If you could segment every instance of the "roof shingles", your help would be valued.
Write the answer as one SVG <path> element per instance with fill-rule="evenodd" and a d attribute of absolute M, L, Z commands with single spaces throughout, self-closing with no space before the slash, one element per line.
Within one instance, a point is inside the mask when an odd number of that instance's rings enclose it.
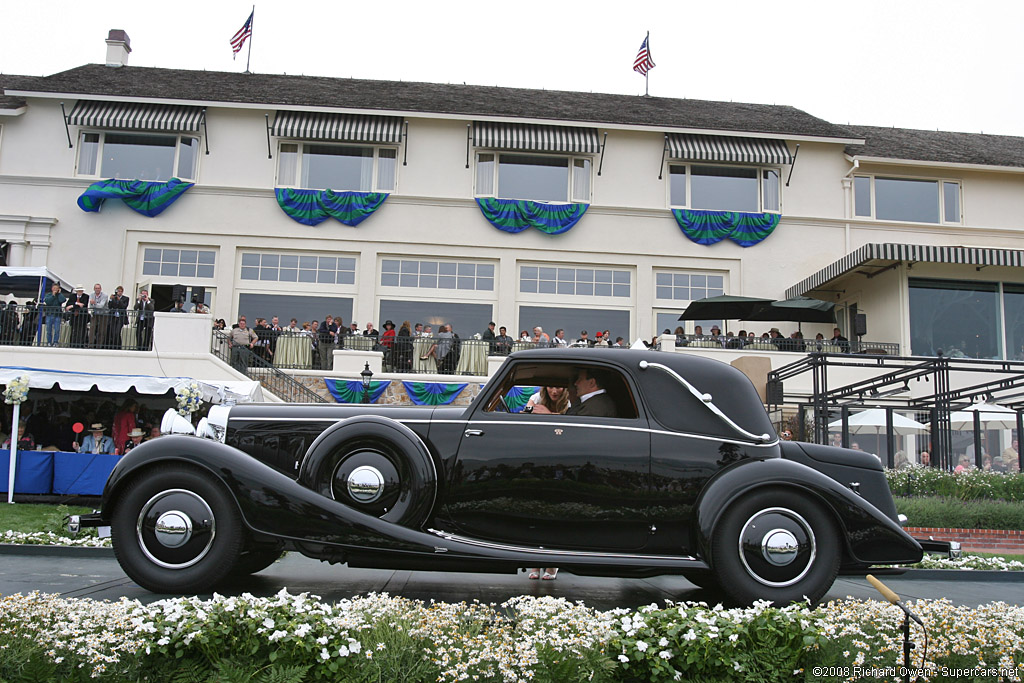
<path fill-rule="evenodd" d="M 261 104 L 271 107 L 325 107 L 561 121 L 741 132 L 780 136 L 801 136 L 848 139 L 857 138 L 850 131 L 789 106 L 752 104 L 498 87 L 261 74 L 252 74 L 139 67 L 110 68 L 103 65 L 85 65 L 46 77 L 18 77 L 18 90 L 100 97 L 134 97 L 158 99 Z"/>
<path fill-rule="evenodd" d="M 1015 167 L 1024 167 L 1024 138 L 1020 137 L 993 135 L 851 125 L 847 127 L 865 140 L 864 146 L 848 146 L 845 152 L 851 156 L 873 157 L 943 163 L 955 163 Z"/>

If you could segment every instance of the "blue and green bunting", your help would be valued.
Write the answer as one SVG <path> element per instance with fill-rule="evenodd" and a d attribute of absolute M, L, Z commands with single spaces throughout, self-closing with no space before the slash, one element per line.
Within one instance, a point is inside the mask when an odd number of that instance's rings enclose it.
<path fill-rule="evenodd" d="M 526 200 L 515 200 L 491 198 L 478 198 L 477 202 L 485 218 L 497 229 L 512 233 L 519 233 L 530 226 L 550 235 L 562 234 L 572 228 L 583 216 L 589 205 L 585 204 L 551 204 Z"/>
<path fill-rule="evenodd" d="M 86 212 L 98 212 L 106 199 L 115 198 L 120 199 L 133 210 L 148 217 L 154 217 L 162 212 L 181 196 L 184 192 L 193 187 L 194 183 L 184 182 L 176 178 L 172 178 L 166 182 L 133 180 L 104 180 L 91 184 L 77 200 L 79 207 Z"/>
<path fill-rule="evenodd" d="M 415 381 L 402 381 L 405 389 L 412 402 L 417 405 L 429 405 L 433 406 L 450 404 L 466 387 L 467 383 L 421 382 Z"/>
<path fill-rule="evenodd" d="M 706 245 L 714 244 L 726 238 L 743 247 L 747 247 L 757 244 L 767 238 L 776 229 L 781 215 L 773 213 L 751 213 L 720 211 L 704 211 L 673 209 L 672 213 L 686 236 L 696 243 Z"/>
<path fill-rule="evenodd" d="M 278 203 L 284 212 L 295 221 L 310 226 L 316 226 L 331 216 L 346 225 L 354 227 L 371 215 L 388 197 L 388 193 L 358 192 L 335 192 L 331 190 L 316 190 L 281 188 L 276 188 L 275 192 Z"/>
<path fill-rule="evenodd" d="M 510 389 L 505 397 L 505 401 L 512 413 L 517 413 L 521 412 L 528 402 L 531 396 L 539 390 L 539 387 L 515 386 Z"/>
<path fill-rule="evenodd" d="M 323 378 L 328 390 L 338 403 L 362 403 L 364 393 L 362 382 L 358 380 L 351 381 Z M 379 381 L 370 380 L 369 403 L 375 403 L 391 384 L 389 380 Z"/>

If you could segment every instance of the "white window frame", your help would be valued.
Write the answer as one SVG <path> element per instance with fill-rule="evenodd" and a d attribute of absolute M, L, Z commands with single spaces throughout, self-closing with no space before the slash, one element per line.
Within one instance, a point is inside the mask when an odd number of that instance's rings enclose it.
<path fill-rule="evenodd" d="M 500 191 L 500 156 L 505 155 L 547 158 L 567 159 L 568 165 L 566 195 L 567 199 L 563 202 L 552 203 L 576 203 L 591 204 L 593 195 L 594 173 L 594 155 L 578 154 L 553 154 L 536 152 L 529 150 L 518 151 L 514 150 L 502 150 L 478 148 L 474 156 L 474 171 L 473 180 L 475 197 L 492 197 L 504 199 L 540 201 L 546 202 L 551 200 L 537 200 L 527 197 L 504 197 Z M 479 186 L 480 171 L 479 167 L 481 155 L 493 155 L 493 175 L 491 181 L 492 192 L 483 192 Z M 583 161 L 589 165 L 589 177 L 587 181 L 587 197 L 574 196 L 575 180 L 575 165 L 577 161 Z"/>
<path fill-rule="evenodd" d="M 673 209 L 690 209 L 693 195 L 691 182 L 693 175 L 692 170 L 693 166 L 704 167 L 733 168 L 757 171 L 758 201 L 758 213 L 782 214 L 784 205 L 783 200 L 783 191 L 782 170 L 780 166 L 741 164 L 721 164 L 710 162 L 698 162 L 668 159 L 665 173 L 669 180 L 666 184 L 666 205 Z M 686 205 L 672 204 L 672 167 L 686 167 Z M 765 209 L 764 192 L 764 175 L 766 171 L 774 172 L 778 179 L 778 209 Z M 701 210 L 740 211 L 733 207 L 721 207 L 714 209 L 698 209 Z"/>
<path fill-rule="evenodd" d="M 217 270 L 219 254 L 219 249 L 206 245 L 200 246 L 144 243 L 139 245 L 140 249 L 139 258 L 139 275 L 143 278 L 179 278 L 181 284 L 191 283 L 195 281 L 196 285 L 208 286 L 206 284 L 217 279 Z M 213 273 L 209 276 L 193 275 L 195 276 L 179 275 L 182 263 L 180 256 L 181 251 L 209 252 L 213 254 L 214 260 L 212 264 L 204 264 L 197 262 L 197 274 L 199 265 L 212 267 Z M 155 263 L 161 266 L 165 263 L 174 263 L 162 261 L 163 250 L 179 251 L 178 274 L 174 275 L 165 275 L 161 273 L 145 273 L 146 263 Z M 161 251 L 161 261 L 147 261 L 146 256 L 147 249 L 156 249 Z"/>
<path fill-rule="evenodd" d="M 322 141 L 283 138 L 278 140 L 278 162 L 275 167 L 275 177 L 276 187 L 318 190 L 329 189 L 337 191 L 375 192 L 397 193 L 399 185 L 399 147 L 395 145 L 383 145 L 368 143 Z M 358 188 L 348 188 L 334 187 L 330 188 L 312 187 L 304 187 L 301 183 L 304 150 L 307 145 L 373 150 L 372 188 L 368 190 L 362 190 Z M 381 189 L 379 185 L 379 172 L 380 152 L 383 148 L 394 152 L 394 176 L 392 180 L 392 188 Z M 290 180 L 281 178 L 280 163 L 282 148 L 286 145 L 296 145 L 295 177 Z"/>
<path fill-rule="evenodd" d="M 663 273 L 671 276 L 680 275 L 714 277 L 722 277 L 722 295 L 727 294 L 729 289 L 729 271 L 725 270 L 679 269 L 657 268 L 653 272 L 651 299 L 655 302 L 655 306 L 662 307 L 668 306 L 687 305 L 696 299 L 685 299 L 663 298 L 658 297 L 658 276 Z"/>
<path fill-rule="evenodd" d="M 103 150 L 107 134 L 153 136 L 175 138 L 174 155 L 170 177 L 174 177 L 193 182 L 198 180 L 200 172 L 202 136 L 197 133 L 179 133 L 160 131 L 147 131 L 107 129 L 80 129 L 78 136 L 78 147 L 76 151 L 75 168 L 75 176 L 91 178 L 105 178 L 102 171 Z M 177 174 L 181 150 L 181 145 L 184 138 L 196 140 L 195 149 L 194 177 L 185 177 Z M 96 169 L 95 173 L 89 174 L 80 172 L 82 161 L 82 153 L 85 147 L 84 136 L 94 134 L 99 135 L 99 140 L 97 144 L 95 161 Z M 135 180 L 140 178 L 124 178 L 121 180 Z"/>
<path fill-rule="evenodd" d="M 529 304 L 547 304 L 556 303 L 562 306 L 570 305 L 588 308 L 598 307 L 603 308 L 630 308 L 637 299 L 637 269 L 608 264 L 594 264 L 571 262 L 533 262 L 521 261 L 516 264 L 515 294 L 519 302 Z M 582 270 L 605 270 L 612 271 L 612 294 L 607 295 L 567 294 L 559 294 L 557 290 L 558 279 L 556 274 L 556 291 L 552 293 L 548 292 L 522 292 L 523 268 L 544 268 Z M 629 287 L 629 294 L 625 296 L 614 296 L 615 286 L 625 284 Z M 628 283 L 616 283 L 614 272 L 624 272 L 628 274 Z M 577 274 L 573 281 L 575 287 L 580 281 Z M 595 275 L 594 285 L 598 284 Z"/>
<path fill-rule="evenodd" d="M 853 218 L 868 220 L 880 220 L 888 222 L 903 222 L 924 225 L 964 225 L 964 205 L 963 184 L 962 180 L 954 178 L 940 178 L 917 176 L 906 176 L 890 174 L 870 174 L 860 173 L 854 175 L 852 208 Z M 894 219 L 878 219 L 876 211 L 876 198 L 875 181 L 877 177 L 886 180 L 897 180 L 933 182 L 938 185 L 938 199 L 939 219 L 937 223 L 922 221 L 898 221 Z M 856 178 L 868 178 L 870 183 L 870 216 L 857 215 Z M 955 221 L 947 220 L 945 213 L 945 183 L 955 184 L 958 189 L 958 199 L 959 215 Z"/>
<path fill-rule="evenodd" d="M 359 280 L 359 254 L 347 252 L 302 252 L 283 249 L 277 250 L 270 248 L 239 248 L 237 252 L 237 271 L 236 275 L 239 286 L 256 292 L 263 288 L 270 288 L 280 292 L 284 286 L 290 292 L 305 288 L 311 288 L 321 292 L 328 286 L 332 292 L 357 292 Z M 298 273 L 295 281 L 280 279 L 280 259 L 277 267 L 278 279 L 272 280 L 259 278 L 255 279 L 243 278 L 241 269 L 255 267 L 259 273 L 264 267 L 262 263 L 263 256 L 297 257 L 299 260 L 295 270 L 312 270 L 301 266 L 302 258 L 317 258 L 317 267 L 314 271 L 316 276 L 313 282 L 305 282 L 298 279 Z M 319 283 L 319 258 L 345 258 L 354 260 L 352 283 Z M 261 265 L 257 266 L 244 265 L 244 256 L 254 254 L 260 257 Z M 336 267 L 333 272 L 338 272 Z"/>
<path fill-rule="evenodd" d="M 380 254 L 377 261 L 376 276 L 376 285 L 379 299 L 392 299 L 413 300 L 422 299 L 431 300 L 440 299 L 458 303 L 496 302 L 499 286 L 499 264 L 497 260 L 462 258 L 426 255 L 414 255 Z M 482 265 L 491 265 L 494 269 L 492 290 L 481 289 L 435 288 L 417 286 L 387 285 L 383 284 L 383 263 L 387 260 L 446 263 Z M 487 277 L 474 275 L 474 286 L 477 277 Z"/>

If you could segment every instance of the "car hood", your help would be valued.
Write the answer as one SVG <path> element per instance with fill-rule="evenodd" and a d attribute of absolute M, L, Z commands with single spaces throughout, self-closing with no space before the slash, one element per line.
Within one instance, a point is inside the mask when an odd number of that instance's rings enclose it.
<path fill-rule="evenodd" d="M 856 450 L 802 442 L 792 442 L 782 441 L 781 445 L 784 453 L 791 449 L 799 449 L 813 460 L 820 462 L 879 471 L 883 470 L 881 461 L 876 455 Z"/>

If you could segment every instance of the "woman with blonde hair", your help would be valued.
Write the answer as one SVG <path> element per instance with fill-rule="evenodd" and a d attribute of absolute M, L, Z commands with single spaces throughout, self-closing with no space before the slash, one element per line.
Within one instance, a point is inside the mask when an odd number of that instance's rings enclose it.
<path fill-rule="evenodd" d="M 523 412 L 541 414 L 563 414 L 569 409 L 569 392 L 565 387 L 555 386 L 544 386 L 530 398 Z M 543 568 L 543 576 L 539 567 L 528 568 L 528 579 L 533 580 L 540 579 L 547 580 L 555 580 L 558 571 L 558 567 L 549 567 Z"/>

